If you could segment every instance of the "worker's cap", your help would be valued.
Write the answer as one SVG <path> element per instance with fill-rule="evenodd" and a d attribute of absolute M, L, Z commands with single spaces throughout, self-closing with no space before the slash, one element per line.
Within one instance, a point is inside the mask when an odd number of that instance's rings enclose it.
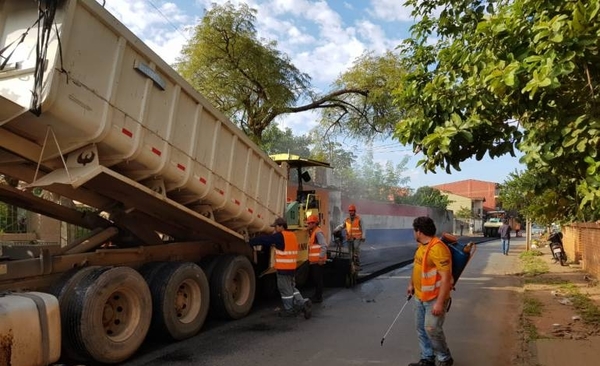
<path fill-rule="evenodd" d="M 285 226 L 287 223 L 285 219 L 280 217 L 278 217 L 271 226 L 271 227 L 280 226 Z"/>

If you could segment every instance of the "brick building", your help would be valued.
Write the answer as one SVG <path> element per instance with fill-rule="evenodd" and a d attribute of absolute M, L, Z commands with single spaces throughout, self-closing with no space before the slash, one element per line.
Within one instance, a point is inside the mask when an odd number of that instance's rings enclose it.
<path fill-rule="evenodd" d="M 483 201 L 483 212 L 477 212 L 475 213 L 481 215 L 485 212 L 498 209 L 496 200 L 498 193 L 498 183 L 478 180 L 470 179 L 449 183 L 431 186 L 441 191 L 448 192 L 461 196 L 469 198 L 475 201 Z"/>

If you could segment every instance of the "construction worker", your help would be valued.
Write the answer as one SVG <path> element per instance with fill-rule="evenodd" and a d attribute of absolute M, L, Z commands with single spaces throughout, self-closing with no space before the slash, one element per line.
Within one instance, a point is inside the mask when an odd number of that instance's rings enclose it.
<path fill-rule="evenodd" d="M 260 245 L 268 247 L 274 244 L 275 248 L 275 262 L 274 267 L 276 270 L 277 282 L 277 286 L 280 293 L 284 309 L 279 315 L 283 317 L 295 317 L 299 312 L 303 312 L 306 319 L 309 319 L 312 315 L 312 302 L 308 299 L 304 299 L 295 284 L 295 274 L 296 270 L 299 245 L 295 234 L 287 229 L 288 228 L 286 220 L 282 218 L 277 218 L 271 226 L 275 228 L 275 232 L 270 235 L 261 236 L 250 239 L 249 243 L 252 247 Z"/>
<path fill-rule="evenodd" d="M 345 229 L 346 233 L 346 240 L 353 245 L 353 260 L 357 265 L 361 262 L 359 261 L 360 255 L 360 244 L 365 241 L 365 237 L 366 231 L 363 225 L 363 223 L 359 215 L 356 214 L 356 207 L 354 204 L 350 204 L 348 208 L 348 213 L 349 215 L 343 223 L 334 229 L 334 233 L 339 232 Z"/>
<path fill-rule="evenodd" d="M 309 246 L 309 258 L 311 278 L 315 284 L 315 294 L 309 299 L 314 303 L 321 303 L 323 300 L 323 266 L 326 262 L 327 258 L 327 242 L 323 233 L 319 225 L 319 217 L 316 215 L 310 215 L 307 220 L 308 230 L 310 235 L 308 244 Z"/>
<path fill-rule="evenodd" d="M 436 226 L 431 218 L 423 216 L 414 219 L 413 224 L 414 236 L 419 246 L 415 252 L 412 276 L 407 289 L 407 295 L 415 295 L 414 311 L 416 328 L 420 349 L 420 361 L 407 366 L 453 366 L 453 360 L 446 342 L 443 326 L 450 299 L 450 292 L 453 286 L 452 269 L 452 257 L 449 249 L 440 239 L 435 236 Z"/>

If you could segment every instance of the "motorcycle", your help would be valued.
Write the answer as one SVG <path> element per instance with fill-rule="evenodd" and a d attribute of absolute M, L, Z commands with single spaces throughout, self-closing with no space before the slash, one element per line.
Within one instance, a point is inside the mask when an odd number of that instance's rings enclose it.
<path fill-rule="evenodd" d="M 566 253 L 564 250 L 562 239 L 563 235 L 560 231 L 552 234 L 549 238 L 550 244 L 549 244 L 555 263 L 560 262 L 561 266 L 565 266 L 567 262 L 567 258 Z"/>

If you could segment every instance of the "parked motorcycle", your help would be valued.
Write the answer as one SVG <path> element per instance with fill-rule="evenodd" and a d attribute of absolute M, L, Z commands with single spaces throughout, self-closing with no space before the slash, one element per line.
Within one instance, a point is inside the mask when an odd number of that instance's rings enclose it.
<path fill-rule="evenodd" d="M 564 250 L 562 239 L 563 235 L 560 231 L 555 233 L 551 234 L 549 238 L 550 244 L 549 244 L 555 263 L 560 262 L 561 266 L 565 266 L 567 262 L 567 258 L 566 253 Z"/>

